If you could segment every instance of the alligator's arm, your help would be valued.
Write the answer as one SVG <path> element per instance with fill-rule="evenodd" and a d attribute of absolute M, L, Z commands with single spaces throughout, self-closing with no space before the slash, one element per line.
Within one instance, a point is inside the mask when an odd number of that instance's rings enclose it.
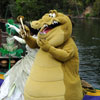
<path fill-rule="evenodd" d="M 29 44 L 27 45 L 31 48 L 37 48 L 38 46 L 36 40 L 36 39 L 31 36 L 29 36 L 25 38 L 26 44 Z"/>
<path fill-rule="evenodd" d="M 65 61 L 69 60 L 70 59 L 74 56 L 74 48 L 70 47 L 69 47 L 62 49 L 56 48 L 52 46 L 51 46 L 49 50 L 49 53 L 56 59 L 64 62 Z"/>

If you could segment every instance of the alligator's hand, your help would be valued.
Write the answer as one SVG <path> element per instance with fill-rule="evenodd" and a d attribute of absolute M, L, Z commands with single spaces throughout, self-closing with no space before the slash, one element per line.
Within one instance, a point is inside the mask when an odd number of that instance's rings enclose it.
<path fill-rule="evenodd" d="M 21 29 L 20 34 L 21 35 L 23 39 L 25 39 L 30 36 L 32 36 L 30 34 L 30 30 L 25 24 L 24 26 L 25 30 Z"/>
<path fill-rule="evenodd" d="M 38 47 L 37 44 L 36 39 L 31 36 L 30 34 L 30 30 L 27 26 L 23 26 L 25 27 L 25 31 L 26 31 L 25 33 L 22 29 L 20 33 L 20 34 L 25 41 L 27 45 L 28 44 L 29 47 L 32 48 L 37 48 Z"/>
<path fill-rule="evenodd" d="M 42 40 L 38 40 L 38 44 L 41 49 L 47 52 L 48 52 L 51 46 L 48 42 L 47 40 L 41 39 Z"/>

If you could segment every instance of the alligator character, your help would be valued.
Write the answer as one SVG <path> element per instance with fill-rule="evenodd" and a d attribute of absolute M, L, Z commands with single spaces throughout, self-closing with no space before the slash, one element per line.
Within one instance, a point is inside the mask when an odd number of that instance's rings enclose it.
<path fill-rule="evenodd" d="M 60 13 L 55 10 L 50 10 L 50 12 L 45 14 L 43 17 L 36 22 L 35 21 L 35 25 L 39 26 L 40 23 L 40 29 L 38 33 L 38 38 L 37 40 L 33 39 L 30 35 L 25 36 L 26 43 L 32 48 L 34 48 L 38 45 L 40 48 L 37 54 L 29 76 L 24 90 L 24 94 L 25 100 L 82 100 L 83 95 L 82 94 L 82 89 L 79 74 L 78 75 L 79 67 L 79 63 L 78 50 L 75 43 L 72 38 L 71 36 L 72 32 L 72 24 L 68 16 L 67 16 L 62 13 Z M 34 28 L 34 22 L 32 27 Z"/>

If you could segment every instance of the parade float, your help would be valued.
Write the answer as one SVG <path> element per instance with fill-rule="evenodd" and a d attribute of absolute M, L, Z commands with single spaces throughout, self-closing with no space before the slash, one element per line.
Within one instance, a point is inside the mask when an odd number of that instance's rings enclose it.
<path fill-rule="evenodd" d="M 3 39 L 6 39 L 5 40 L 5 42 L 3 42 L 1 41 L 0 52 L 0 70 L 1 68 L 0 73 L 0 81 L 2 84 L 3 80 L 3 75 L 7 70 L 11 70 L 10 69 L 21 57 L 22 52 L 23 54 L 23 50 L 18 48 L 18 44 L 15 43 L 16 37 L 17 36 L 13 36 L 17 34 L 16 30 L 13 28 L 18 28 L 20 27 L 16 24 L 14 22 L 12 19 L 8 19 L 8 20 L 5 25 L 6 27 L 6 32 L 2 32 L 1 30 L 1 40 Z M 7 35 L 5 36 L 7 37 L 3 38 L 2 35 L 4 36 L 5 33 Z"/>

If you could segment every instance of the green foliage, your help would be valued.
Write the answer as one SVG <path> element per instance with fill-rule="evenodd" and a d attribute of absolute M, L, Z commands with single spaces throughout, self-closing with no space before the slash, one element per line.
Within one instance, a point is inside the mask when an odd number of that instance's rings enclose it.
<path fill-rule="evenodd" d="M 93 8 L 93 12 L 94 16 L 96 16 L 100 17 L 100 0 L 96 0 L 94 3 Z"/>
<path fill-rule="evenodd" d="M 15 19 L 18 15 L 22 15 L 26 17 L 25 18 L 28 20 L 31 20 L 40 18 L 43 14 L 47 12 L 51 9 L 53 9 L 57 8 L 58 10 L 61 9 L 62 5 L 58 5 L 62 3 L 61 2 L 60 0 L 50 0 L 52 1 L 46 0 L 39 0 L 41 1 L 35 0 L 15 0 L 17 1 L 12 3 L 14 4 L 10 4 L 11 14 L 12 12 L 13 17 L 15 17 Z"/>
<path fill-rule="evenodd" d="M 9 12 L 8 6 L 9 2 L 9 0 L 0 0 L 0 17 L 6 17 L 6 13 Z M 10 13 L 7 15 L 10 16 Z"/>
<path fill-rule="evenodd" d="M 92 5 L 94 10 L 93 15 L 98 16 L 100 16 L 100 9 L 99 4 L 100 6 L 100 0 L 0 0 L 0 16 L 2 17 L 6 17 L 4 16 L 10 17 L 11 14 L 13 16 L 11 17 L 17 18 L 17 16 L 21 15 L 25 16 L 26 19 L 24 20 L 34 20 L 39 18 L 44 14 L 50 10 L 53 9 L 55 9 L 61 12 L 64 12 L 66 14 L 77 15 L 81 15 L 83 11 L 84 11 L 86 7 L 91 6 L 92 8 Z"/>
<path fill-rule="evenodd" d="M 83 8 L 81 0 L 38 0 L 40 1 L 36 0 L 15 0 L 17 1 L 13 3 L 12 2 L 10 6 L 11 8 L 11 12 L 14 18 L 15 16 L 15 19 L 18 15 L 22 15 L 25 16 L 26 20 L 32 20 L 40 18 L 42 15 L 52 9 L 55 9 L 61 12 L 64 12 L 66 14 L 77 15 L 81 14 L 79 13 L 82 12 L 82 8 Z"/>
<path fill-rule="evenodd" d="M 84 8 L 88 6 L 92 6 L 95 1 L 96 0 L 81 0 Z"/>
<path fill-rule="evenodd" d="M 90 13 L 89 13 L 85 15 L 86 19 L 89 17 L 90 17 Z"/>

